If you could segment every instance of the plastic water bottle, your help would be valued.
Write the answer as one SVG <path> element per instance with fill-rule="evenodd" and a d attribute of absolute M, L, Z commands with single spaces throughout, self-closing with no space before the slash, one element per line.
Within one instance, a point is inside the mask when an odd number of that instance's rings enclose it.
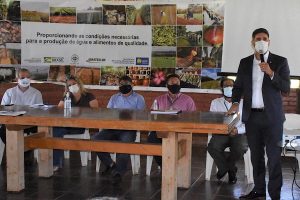
<path fill-rule="evenodd" d="M 64 109 L 66 109 L 70 110 L 71 108 L 71 100 L 69 92 L 67 92 L 65 97 L 64 100 Z"/>
<path fill-rule="evenodd" d="M 155 99 L 153 103 L 153 107 L 152 105 L 153 110 L 159 110 L 158 105 L 158 103 L 156 99 Z"/>

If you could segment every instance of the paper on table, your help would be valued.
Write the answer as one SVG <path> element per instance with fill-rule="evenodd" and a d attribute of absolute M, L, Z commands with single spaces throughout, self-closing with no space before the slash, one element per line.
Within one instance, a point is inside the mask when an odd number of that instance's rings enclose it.
<path fill-rule="evenodd" d="M 180 110 L 153 110 L 152 109 L 151 114 L 177 114 L 183 112 Z"/>
<path fill-rule="evenodd" d="M 46 110 L 46 109 L 54 107 L 54 105 L 50 105 L 38 104 L 34 104 L 29 107 L 34 108 L 40 108 Z"/>
<path fill-rule="evenodd" d="M 17 116 L 22 115 L 26 113 L 26 111 L 0 111 L 0 115 L 5 116 Z"/>

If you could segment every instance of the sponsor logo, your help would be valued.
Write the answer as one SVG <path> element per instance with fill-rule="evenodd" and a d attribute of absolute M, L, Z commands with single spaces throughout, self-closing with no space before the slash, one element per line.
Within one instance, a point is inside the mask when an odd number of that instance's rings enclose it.
<path fill-rule="evenodd" d="M 74 63 L 78 63 L 79 61 L 79 56 L 77 54 L 73 54 L 71 57 L 71 62 Z"/>
<path fill-rule="evenodd" d="M 63 63 L 64 61 L 64 57 L 44 57 L 44 63 Z"/>
<path fill-rule="evenodd" d="M 104 58 L 88 58 L 86 61 L 86 62 L 91 63 L 99 63 L 104 62 L 107 60 Z"/>
<path fill-rule="evenodd" d="M 149 65 L 149 58 L 147 57 L 136 57 L 136 65 Z"/>
<path fill-rule="evenodd" d="M 30 63 L 41 63 L 42 61 L 42 59 L 40 58 L 29 58 L 31 59 L 26 59 L 23 61 Z"/>
<path fill-rule="evenodd" d="M 44 57 L 44 63 L 52 63 L 52 57 Z"/>

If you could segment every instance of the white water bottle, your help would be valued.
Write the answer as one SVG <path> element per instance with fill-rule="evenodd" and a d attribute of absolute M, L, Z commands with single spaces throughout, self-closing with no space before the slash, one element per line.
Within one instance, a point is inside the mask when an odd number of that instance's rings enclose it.
<path fill-rule="evenodd" d="M 71 100 L 69 92 L 67 92 L 65 97 L 64 100 L 64 109 L 70 110 L 71 108 Z"/>
<path fill-rule="evenodd" d="M 152 105 L 153 110 L 159 110 L 158 105 L 158 103 L 156 99 L 155 99 L 153 103 L 153 107 Z"/>

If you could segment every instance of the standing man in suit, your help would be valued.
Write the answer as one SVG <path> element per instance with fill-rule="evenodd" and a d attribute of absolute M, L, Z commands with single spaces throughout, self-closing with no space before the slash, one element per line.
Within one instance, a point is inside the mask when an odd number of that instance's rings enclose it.
<path fill-rule="evenodd" d="M 268 159 L 268 164 L 269 176 L 268 191 L 272 200 L 279 200 L 282 184 L 281 153 L 281 144 L 283 129 L 283 123 L 285 119 L 282 104 L 282 94 L 287 94 L 290 90 L 290 72 L 287 59 L 269 52 L 268 48 L 270 43 L 269 34 L 267 30 L 263 28 L 258 28 L 252 34 L 252 39 L 251 43 L 254 50 L 254 54 L 242 59 L 240 62 L 236 80 L 233 88 L 232 101 L 233 103 L 227 114 L 238 112 L 239 103 L 242 96 L 244 97 L 243 106 L 243 112 L 242 121 L 245 123 L 248 142 L 251 152 L 251 160 L 253 165 L 254 187 L 252 191 L 248 194 L 240 197 L 240 199 L 260 199 L 266 197 L 265 166 L 265 149 Z"/>

